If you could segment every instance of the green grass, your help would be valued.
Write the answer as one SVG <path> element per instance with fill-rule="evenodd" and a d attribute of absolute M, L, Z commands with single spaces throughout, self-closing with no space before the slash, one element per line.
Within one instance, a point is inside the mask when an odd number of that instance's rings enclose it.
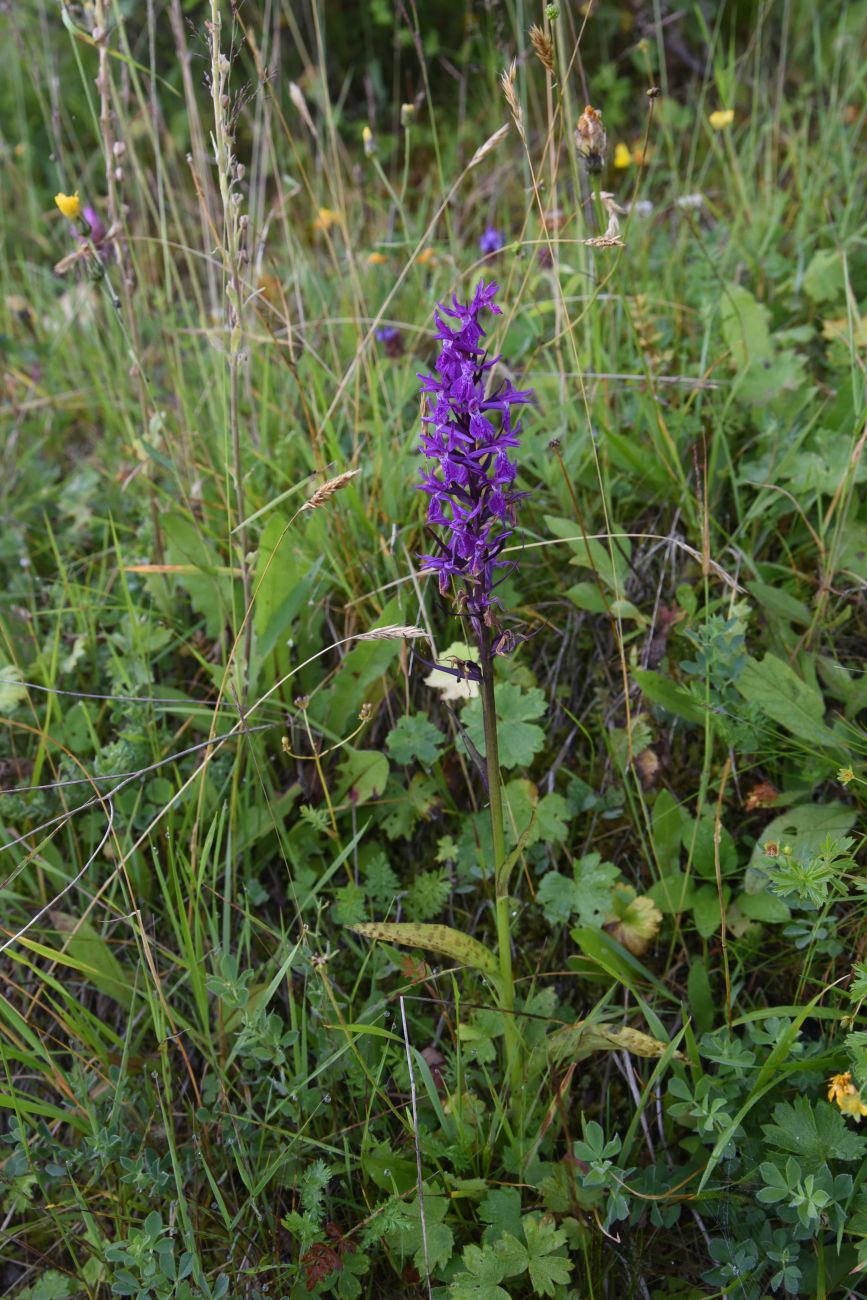
<path fill-rule="evenodd" d="M 863 2 L 819 14 L 799 0 L 632 13 L 604 0 L 591 12 L 443 6 L 147 5 L 49 6 L 30 0 L 11 9 L 2 59 L 2 449 L 0 567 L 0 1287 L 15 1297 L 513 1296 L 863 1295 L 867 1206 L 857 1089 L 867 1081 L 863 1015 L 867 522 L 864 498 L 866 307 Z M 515 1015 L 471 957 L 372 941 L 348 928 L 367 921 L 446 925 L 494 949 L 498 930 L 488 801 L 465 740 L 481 745 L 480 707 L 425 680 L 467 631 L 417 565 L 428 544 L 418 492 L 419 373 L 433 366 L 433 307 L 483 276 L 502 286 L 492 345 L 513 381 L 537 393 L 523 420 L 519 486 L 528 492 L 502 593 L 507 622 L 528 638 L 499 663 L 498 694 L 510 883 Z M 76 189 L 114 231 L 105 264 L 90 252 L 60 274 L 51 269 L 80 246 L 51 200 Z M 588 177 L 573 141 L 586 102 L 603 110 L 610 162 Z M 588 247 L 608 222 L 598 192 L 622 204 L 619 246 Z M 527 34 L 534 21 L 553 35 L 557 75 L 548 78 Z M 389 625 L 420 625 L 431 640 L 355 638 Z M 488 223 L 505 232 L 506 248 L 486 261 L 477 244 Z M 514 56 L 520 132 L 498 82 Z M 300 510 L 321 483 L 358 471 L 316 510 Z M 645 150 L 644 166 L 612 167 L 617 142 Z M 730 106 L 734 123 L 715 131 L 709 114 Z M 376 336 L 385 324 L 400 330 L 399 349 Z M 217 48 L 205 25 L 223 9 Z M 523 1077 L 507 1068 L 518 1040 Z"/>

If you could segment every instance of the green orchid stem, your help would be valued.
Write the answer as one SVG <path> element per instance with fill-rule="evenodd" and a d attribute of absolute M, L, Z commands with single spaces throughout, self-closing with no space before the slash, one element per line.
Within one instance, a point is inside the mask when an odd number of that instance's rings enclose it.
<path fill-rule="evenodd" d="M 495 871 L 496 918 L 499 970 L 500 1005 L 504 1013 L 504 1035 L 507 1073 L 514 1100 L 518 1099 L 523 1077 L 522 1043 L 514 1014 L 514 984 L 512 966 L 509 903 L 509 873 L 507 868 L 501 779 L 499 763 L 494 678 L 494 656 L 491 651 L 489 630 L 484 628 L 480 635 L 481 698 L 482 702 L 489 798 Z"/>

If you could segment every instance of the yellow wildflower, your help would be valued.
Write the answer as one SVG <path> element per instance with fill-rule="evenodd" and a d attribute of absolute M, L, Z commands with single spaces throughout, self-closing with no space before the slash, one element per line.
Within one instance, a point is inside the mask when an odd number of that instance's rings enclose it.
<path fill-rule="evenodd" d="M 364 126 L 362 133 L 363 149 L 366 156 L 370 157 L 377 153 L 377 144 L 370 126 Z"/>
<path fill-rule="evenodd" d="M 67 195 L 61 192 L 55 195 L 55 204 L 65 218 L 72 220 L 76 220 L 79 216 L 81 212 L 81 206 L 78 192 L 77 191 L 72 195 Z"/>
<path fill-rule="evenodd" d="M 713 112 L 709 115 L 709 123 L 714 130 L 721 130 L 731 125 L 734 120 L 734 109 L 721 109 Z"/>
<path fill-rule="evenodd" d="M 624 142 L 619 142 L 615 148 L 613 164 L 616 169 L 624 169 L 630 166 L 632 162 L 632 155 L 628 146 Z"/>
<path fill-rule="evenodd" d="M 419 265 L 435 265 L 437 260 L 435 251 L 431 248 L 427 247 L 418 254 L 416 260 Z"/>
<path fill-rule="evenodd" d="M 847 1072 L 832 1076 L 828 1082 L 828 1100 L 835 1102 L 843 1113 L 851 1115 L 858 1123 L 863 1116 L 867 1115 L 867 1106 L 861 1100 L 860 1092 L 853 1083 L 851 1072 Z"/>
<path fill-rule="evenodd" d="M 840 783 L 847 785 L 856 778 L 851 766 L 847 768 L 840 768 L 837 774 L 837 778 Z"/>
<path fill-rule="evenodd" d="M 367 265 L 371 266 L 383 265 L 388 261 L 385 255 L 378 251 L 372 251 L 367 258 Z"/>
<path fill-rule="evenodd" d="M 313 229 L 320 232 L 327 231 L 331 226 L 341 223 L 341 214 L 337 211 L 323 207 L 318 210 L 318 214 L 313 223 Z"/>

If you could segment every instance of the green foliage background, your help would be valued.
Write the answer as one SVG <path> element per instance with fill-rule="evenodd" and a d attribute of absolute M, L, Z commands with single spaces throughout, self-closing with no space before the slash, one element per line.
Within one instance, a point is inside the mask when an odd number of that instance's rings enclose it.
<path fill-rule="evenodd" d="M 867 257 L 865 253 L 864 2 L 820 15 L 802 3 L 529 7 L 525 5 L 61 4 L 29 0 L 8 10 L 0 66 L 2 453 L 0 500 L 0 1284 L 19 1298 L 376 1296 L 861 1295 L 867 1221 L 859 1090 L 866 1082 L 864 914 Z M 499 667 L 498 707 L 514 892 L 510 905 L 526 1079 L 517 1099 L 501 1071 L 504 1025 L 477 952 L 372 942 L 349 927 L 376 921 L 438 926 L 494 944 L 492 850 L 484 791 L 472 759 L 484 746 L 479 701 L 430 663 L 469 658 L 465 630 L 417 567 L 427 543 L 417 481 L 418 373 L 432 367 L 435 302 L 469 294 L 480 276 L 497 278 L 504 310 L 490 337 L 513 378 L 536 389 L 520 449 L 524 504 L 503 599 L 507 622 L 528 637 Z M 219 193 L 207 27 L 217 10 L 230 71 L 225 112 L 243 170 Z M 110 227 L 109 255 L 52 269 L 82 247 L 51 201 L 76 189 Z M 604 172 L 588 179 L 573 144 L 584 104 L 602 109 L 610 143 Z M 245 219 L 237 330 L 229 306 L 232 191 Z M 607 224 L 598 190 L 618 200 L 621 245 L 587 246 Z M 431 640 L 362 640 L 370 630 L 417 623 Z M 497 80 L 513 58 L 523 140 Z M 298 511 L 320 484 L 357 470 L 319 509 Z M 528 37 L 537 22 L 554 43 L 549 77 Z M 99 49 L 107 50 L 109 125 L 100 120 Z M 493 261 L 478 250 L 488 224 L 506 241 Z M 645 162 L 613 167 L 618 142 Z"/>

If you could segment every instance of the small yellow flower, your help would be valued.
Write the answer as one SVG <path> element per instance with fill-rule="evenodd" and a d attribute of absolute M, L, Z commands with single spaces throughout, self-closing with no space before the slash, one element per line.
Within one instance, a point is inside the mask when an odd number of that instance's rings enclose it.
<path fill-rule="evenodd" d="M 372 251 L 368 256 L 366 260 L 368 266 L 384 265 L 388 260 L 385 255 L 378 251 Z"/>
<path fill-rule="evenodd" d="M 54 200 L 57 207 L 65 218 L 72 220 L 76 220 L 79 216 L 81 212 L 81 206 L 78 192 L 77 191 L 72 195 L 67 195 L 61 192 L 56 195 Z"/>
<path fill-rule="evenodd" d="M 624 169 L 630 166 L 632 162 L 632 154 L 628 146 L 624 142 L 619 142 L 615 148 L 613 164 L 616 169 Z"/>
<path fill-rule="evenodd" d="M 734 120 L 734 109 L 721 109 L 713 112 L 709 115 L 709 123 L 714 130 L 721 130 L 731 125 Z"/>
<path fill-rule="evenodd" d="M 416 260 L 419 265 L 435 265 L 437 260 L 435 251 L 431 248 L 427 247 L 418 254 Z"/>
<path fill-rule="evenodd" d="M 838 781 L 845 786 L 855 779 L 855 774 L 851 767 L 846 768 L 841 768 L 838 770 L 837 777 Z"/>
<path fill-rule="evenodd" d="M 341 214 L 337 211 L 323 207 L 318 210 L 318 214 L 313 223 L 313 230 L 321 232 L 326 231 L 332 226 L 341 223 Z"/>
<path fill-rule="evenodd" d="M 365 155 L 369 157 L 377 153 L 377 144 L 370 126 L 364 126 L 362 133 L 363 146 Z"/>
<path fill-rule="evenodd" d="M 859 1090 L 855 1088 L 850 1071 L 830 1077 L 828 1084 L 828 1102 L 835 1102 L 843 1113 L 851 1115 L 858 1123 L 863 1116 L 867 1115 L 867 1106 L 862 1102 Z"/>

